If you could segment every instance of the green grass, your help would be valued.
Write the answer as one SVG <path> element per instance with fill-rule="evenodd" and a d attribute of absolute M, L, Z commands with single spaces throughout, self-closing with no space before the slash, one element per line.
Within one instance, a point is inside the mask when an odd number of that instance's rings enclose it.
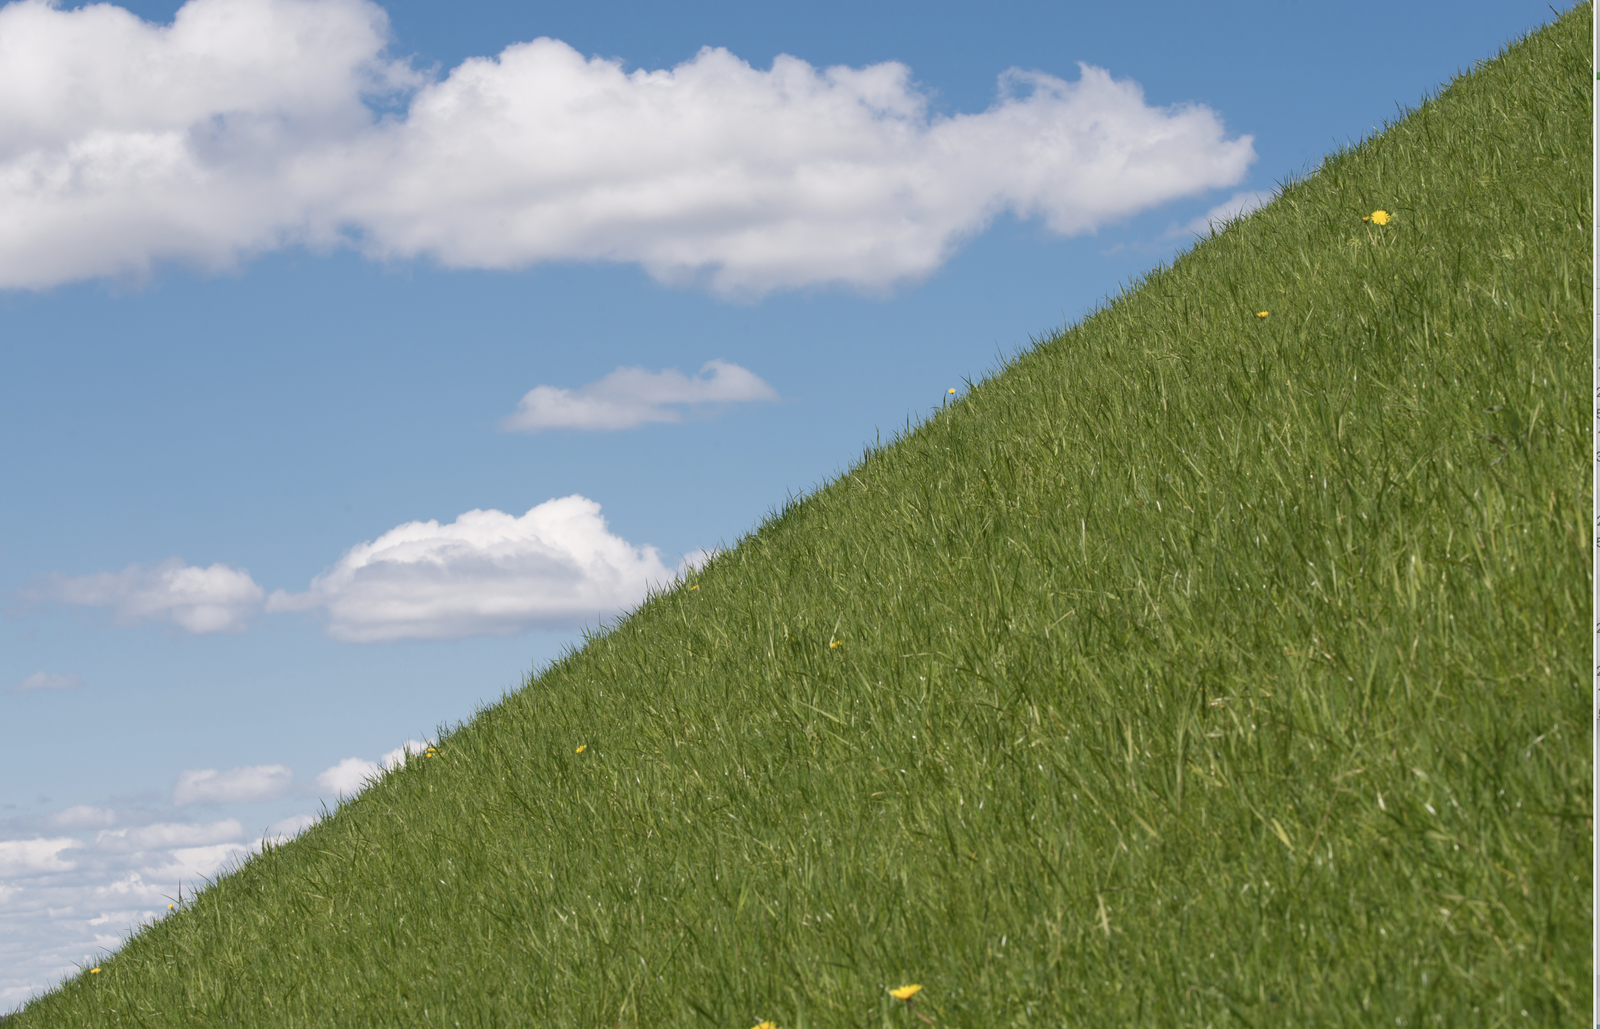
<path fill-rule="evenodd" d="M 703 570 L 558 662 L 301 836 L 208 887 L 181 912 L 141 931 L 94 976 L 80 975 L 7 1020 L 6 1026 L 753 1026 L 962 1026 L 1478 1026 L 1580 1024 L 1590 1010 L 1591 828 L 1588 704 L 1592 9 L 1584 4 L 1465 77 L 1074 326 L 1048 337 L 948 408 L 767 522 Z M 912 1011 L 885 991 L 908 981 L 925 985 Z"/>

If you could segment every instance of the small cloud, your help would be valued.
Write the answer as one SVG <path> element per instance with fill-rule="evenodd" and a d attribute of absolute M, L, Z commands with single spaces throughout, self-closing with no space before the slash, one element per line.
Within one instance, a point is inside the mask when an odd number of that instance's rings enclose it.
<path fill-rule="evenodd" d="M 174 877 L 180 881 L 208 880 L 239 868 L 257 848 L 240 843 L 222 843 L 206 846 L 176 848 L 165 852 L 166 864 L 155 870 L 157 874 Z"/>
<path fill-rule="evenodd" d="M 121 571 L 71 577 L 55 573 L 20 592 L 25 600 L 57 602 L 114 609 L 114 619 L 123 625 L 149 621 L 169 621 L 194 634 L 242 632 L 249 616 L 260 608 L 265 595 L 246 570 L 217 563 L 205 568 L 187 565 L 176 556 L 152 568 L 132 564 Z"/>
<path fill-rule="evenodd" d="M 180 774 L 174 790 L 173 803 L 180 806 L 196 803 L 235 803 L 273 800 L 286 793 L 292 782 L 292 772 L 285 765 L 274 764 L 270 765 L 240 767 L 224 772 L 213 769 L 187 770 Z"/>
<path fill-rule="evenodd" d="M 402 746 L 384 754 L 381 759 L 383 767 L 387 770 L 391 770 L 405 764 L 409 757 L 420 755 L 425 753 L 431 744 L 425 741 L 407 740 Z"/>
<path fill-rule="evenodd" d="M 681 557 L 676 568 L 677 577 L 681 578 L 690 573 L 698 571 L 710 561 L 721 553 L 721 548 L 714 547 L 709 549 L 699 548 L 686 553 Z"/>
<path fill-rule="evenodd" d="M 276 822 L 269 826 L 265 834 L 266 841 L 274 845 L 279 845 L 294 838 L 307 828 L 315 824 L 318 820 L 316 816 L 309 814 L 299 814 Z"/>
<path fill-rule="evenodd" d="M 350 757 L 327 769 L 317 776 L 315 782 L 322 792 L 348 797 L 357 794 L 372 780 L 380 776 L 383 770 L 378 764 L 358 757 Z"/>
<path fill-rule="evenodd" d="M 1260 208 L 1273 199 L 1272 192 L 1246 191 L 1237 193 L 1181 227 L 1174 226 L 1167 231 L 1166 236 L 1173 237 L 1190 234 L 1206 237 L 1215 231 L 1219 231 L 1229 223 Z"/>
<path fill-rule="evenodd" d="M 652 583 L 666 583 L 673 578 L 654 547 L 634 545 L 610 533 L 597 502 L 575 495 L 539 504 L 520 517 L 496 510 L 472 510 L 445 526 L 436 521 L 404 523 L 373 541 L 352 547 L 334 566 L 315 578 L 303 594 L 275 591 L 267 601 L 267 611 L 327 610 L 329 636 L 352 643 L 410 639 L 453 639 L 482 634 L 511 634 L 537 626 L 573 626 L 618 612 L 642 601 Z"/>
<path fill-rule="evenodd" d="M 75 690 L 83 685 L 83 680 L 77 674 L 63 673 L 50 673 L 39 671 L 16 683 L 6 692 L 16 695 L 41 691 L 64 691 Z"/>
<path fill-rule="evenodd" d="M 778 394 L 770 385 L 746 368 L 719 360 L 708 361 L 692 379 L 674 368 L 653 372 L 637 367 L 621 367 L 596 381 L 572 390 L 540 384 L 523 396 L 516 411 L 501 422 L 505 431 L 535 432 L 560 428 L 603 431 L 625 429 L 648 423 L 674 423 L 682 421 L 686 410 L 718 404 L 778 400 Z"/>

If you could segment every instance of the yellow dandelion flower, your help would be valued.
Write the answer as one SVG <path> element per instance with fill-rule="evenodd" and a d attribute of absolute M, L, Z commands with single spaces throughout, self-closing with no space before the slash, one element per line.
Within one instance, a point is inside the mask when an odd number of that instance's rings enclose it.
<path fill-rule="evenodd" d="M 920 984 L 909 984 L 889 991 L 895 998 L 909 1002 L 913 996 L 923 988 Z"/>
<path fill-rule="evenodd" d="M 829 643 L 829 649 L 837 649 L 843 645 L 842 641 L 834 640 Z"/>
<path fill-rule="evenodd" d="M 579 746 L 575 749 L 575 753 L 580 754 L 586 750 L 587 746 L 588 745 L 584 744 Z"/>
<path fill-rule="evenodd" d="M 1371 222 L 1380 226 L 1388 224 L 1390 217 L 1389 213 L 1383 210 L 1375 210 L 1369 217 Z"/>
<path fill-rule="evenodd" d="M 438 752 L 436 748 L 429 746 L 425 752 L 425 756 L 432 757 L 437 756 Z"/>
<path fill-rule="evenodd" d="M 699 584 L 694 584 L 689 587 L 690 591 L 697 590 L 700 588 Z"/>
<path fill-rule="evenodd" d="M 1259 319 L 1266 319 L 1269 315 L 1269 311 L 1264 310 L 1256 312 L 1256 317 Z"/>
<path fill-rule="evenodd" d="M 949 394 L 954 394 L 958 391 L 957 390 L 951 387 L 948 391 Z"/>
<path fill-rule="evenodd" d="M 775 1023 L 769 1020 L 767 1021 L 763 1021 L 753 1028 L 755 1029 L 776 1029 Z"/>
<path fill-rule="evenodd" d="M 98 974 L 102 971 L 98 966 L 89 970 L 91 974 Z"/>

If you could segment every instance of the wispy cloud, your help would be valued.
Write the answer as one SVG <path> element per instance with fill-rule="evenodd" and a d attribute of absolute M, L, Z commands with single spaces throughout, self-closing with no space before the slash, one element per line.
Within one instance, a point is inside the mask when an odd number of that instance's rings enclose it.
<path fill-rule="evenodd" d="M 1180 227 L 1175 225 L 1167 231 L 1168 238 L 1186 235 L 1208 236 L 1214 231 L 1219 231 L 1235 219 L 1255 211 L 1273 199 L 1272 192 L 1250 191 L 1235 192 L 1226 200 Z"/>
<path fill-rule="evenodd" d="M 472 510 L 446 525 L 435 521 L 404 523 L 372 541 L 354 546 L 299 595 L 276 590 L 267 601 L 267 611 L 322 610 L 327 614 L 329 636 L 346 641 L 371 642 L 403 639 L 452 639 L 481 634 L 510 634 L 537 626 L 573 626 L 622 611 L 642 600 L 651 584 L 670 582 L 673 576 L 654 547 L 636 546 L 610 532 L 597 502 L 575 495 L 539 504 L 520 517 L 495 510 Z"/>
<path fill-rule="evenodd" d="M 36 288 L 87 277 L 139 274 L 163 259 L 216 267 L 286 244 L 351 245 L 379 259 L 429 257 L 450 268 L 518 268 L 544 260 L 600 260 L 638 263 L 663 282 L 702 282 L 723 293 L 748 294 L 828 283 L 873 290 L 927 275 L 1003 211 L 1040 220 L 1056 234 L 1079 234 L 1176 198 L 1235 185 L 1255 158 L 1251 137 L 1228 138 L 1218 114 L 1201 105 L 1151 107 L 1137 84 L 1083 64 L 1075 81 L 1013 69 L 1000 76 L 997 100 L 984 112 L 938 116 L 904 64 L 819 68 L 787 55 L 758 70 L 725 49 L 708 48 L 673 69 L 631 71 L 547 37 L 508 47 L 494 58 L 470 58 L 436 81 L 385 55 L 388 16 L 366 0 L 189 0 L 168 26 L 154 25 L 110 4 L 58 7 L 46 0 L 22 0 L 0 10 L 0 286 Z M 405 108 L 399 116 L 378 118 L 373 100 Z"/>
<path fill-rule="evenodd" d="M 83 685 L 83 680 L 77 674 L 63 673 L 51 673 L 39 671 L 14 684 L 7 692 L 13 694 L 21 694 L 40 691 L 68 691 L 77 689 Z"/>
<path fill-rule="evenodd" d="M 55 602 L 113 609 L 115 622 L 126 624 L 166 620 L 194 634 L 242 632 L 250 615 L 259 610 L 266 595 L 245 570 L 217 563 L 205 568 L 188 565 L 176 556 L 154 567 L 131 565 L 121 571 L 70 577 L 54 572 L 19 591 L 24 601 Z"/>
<path fill-rule="evenodd" d="M 226 772 L 215 769 L 186 770 L 179 775 L 173 794 L 173 804 L 180 806 L 198 803 L 216 804 L 267 801 L 283 796 L 291 786 L 293 779 L 292 771 L 282 764 L 237 767 Z"/>
<path fill-rule="evenodd" d="M 672 423 L 682 421 L 685 411 L 728 403 L 778 400 L 778 393 L 760 377 L 740 366 L 719 360 L 708 361 L 692 379 L 674 368 L 653 372 L 637 367 L 621 367 L 596 381 L 572 390 L 540 384 L 523 396 L 516 412 L 502 420 L 502 427 L 509 431 L 535 432 L 548 429 L 619 430 L 647 423 Z"/>

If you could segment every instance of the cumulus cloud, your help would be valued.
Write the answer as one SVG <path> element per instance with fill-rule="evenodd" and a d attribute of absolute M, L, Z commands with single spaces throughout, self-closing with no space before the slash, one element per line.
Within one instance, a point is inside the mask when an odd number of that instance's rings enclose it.
<path fill-rule="evenodd" d="M 408 740 L 401 746 L 382 755 L 377 763 L 358 757 L 349 757 L 330 767 L 318 775 L 315 781 L 321 792 L 335 794 L 341 797 L 353 797 L 379 778 L 384 772 L 401 766 L 411 757 L 424 754 L 431 744 L 426 741 Z"/>
<path fill-rule="evenodd" d="M 596 502 L 576 494 L 537 505 L 520 517 L 495 510 L 472 510 L 445 526 L 436 521 L 406 523 L 347 551 L 336 564 L 314 579 L 305 593 L 274 592 L 267 602 L 267 611 L 322 610 L 327 614 L 329 636 L 345 641 L 370 642 L 403 639 L 451 639 L 480 634 L 509 634 L 537 626 L 572 626 L 626 609 L 643 599 L 651 584 L 669 582 L 673 576 L 654 547 L 634 545 L 610 532 Z"/>
<path fill-rule="evenodd" d="M 90 276 L 137 274 L 162 258 L 216 266 L 280 245 L 347 243 L 377 258 L 429 257 L 450 268 L 518 268 L 550 259 L 636 262 L 665 282 L 701 281 L 722 292 L 749 294 L 829 282 L 871 289 L 926 275 L 1002 211 L 1040 220 L 1055 233 L 1078 234 L 1176 198 L 1238 183 L 1255 157 L 1250 136 L 1229 139 L 1216 112 L 1199 105 L 1151 107 L 1137 84 L 1084 64 L 1076 81 L 1012 69 L 1001 76 L 997 101 L 983 112 L 938 116 L 901 63 L 820 69 L 788 55 L 761 71 L 724 49 L 708 48 L 673 69 L 632 71 L 545 37 L 464 62 L 436 81 L 385 55 L 387 16 L 367 0 L 191 0 L 163 27 L 106 4 L 61 10 L 44 0 L 23 0 L 0 10 L 0 261 L 0 286 L 36 288 Z M 385 103 L 402 113 L 377 117 Z"/>
<path fill-rule="evenodd" d="M 279 764 L 235 768 L 225 772 L 214 769 L 186 770 L 179 775 L 173 794 L 173 804 L 180 806 L 197 803 L 237 803 L 273 800 L 287 792 L 293 780 L 291 769 Z"/>
<path fill-rule="evenodd" d="M 390 93 L 414 78 L 404 66 L 379 58 L 388 34 L 385 12 L 361 0 L 195 0 L 182 6 L 169 26 L 150 25 L 121 7 L 101 3 L 65 10 L 48 0 L 25 0 L 0 8 L 0 219 L 8 228 L 0 242 L 0 284 L 35 288 L 92 276 L 139 274 L 164 257 L 215 267 L 310 234 L 310 225 L 337 194 L 337 184 L 308 170 L 306 163 L 371 128 L 374 117 L 362 98 Z"/>
<path fill-rule="evenodd" d="M 596 381 L 574 390 L 540 384 L 523 396 L 516 412 L 501 421 L 507 431 L 535 432 L 547 429 L 618 430 L 649 423 L 672 423 L 682 421 L 685 408 L 698 408 L 708 405 L 779 399 L 775 390 L 761 378 L 741 366 L 714 359 L 705 364 L 692 379 L 674 368 L 654 373 L 638 367 L 621 367 Z"/>
<path fill-rule="evenodd" d="M 77 674 L 50 673 L 39 671 L 16 683 L 7 691 L 12 694 L 21 694 L 39 691 L 65 691 L 77 689 L 84 683 Z"/>
<path fill-rule="evenodd" d="M 152 568 L 133 564 L 121 571 L 75 577 L 53 574 L 20 591 L 24 599 L 113 608 L 115 621 L 124 625 L 148 621 L 169 621 L 194 634 L 242 632 L 250 615 L 260 609 L 265 595 L 246 570 L 216 563 L 206 568 L 187 565 L 176 556 Z"/>
<path fill-rule="evenodd" d="M 424 754 L 431 744 L 426 741 L 413 740 L 407 741 L 399 747 L 383 754 L 380 760 L 384 769 L 391 770 L 405 764 L 412 757 Z"/>
<path fill-rule="evenodd" d="M 379 776 L 383 770 L 379 764 L 357 757 L 351 757 L 343 760 L 319 774 L 315 781 L 322 792 L 344 796 L 353 796 L 361 791 L 372 780 Z"/>
<path fill-rule="evenodd" d="M 1213 207 L 1204 214 L 1193 219 L 1181 227 L 1169 230 L 1168 235 L 1173 236 L 1192 234 L 1204 237 L 1222 229 L 1227 223 L 1261 208 L 1273 198 L 1272 192 L 1250 191 L 1235 192 L 1228 200 Z"/>

